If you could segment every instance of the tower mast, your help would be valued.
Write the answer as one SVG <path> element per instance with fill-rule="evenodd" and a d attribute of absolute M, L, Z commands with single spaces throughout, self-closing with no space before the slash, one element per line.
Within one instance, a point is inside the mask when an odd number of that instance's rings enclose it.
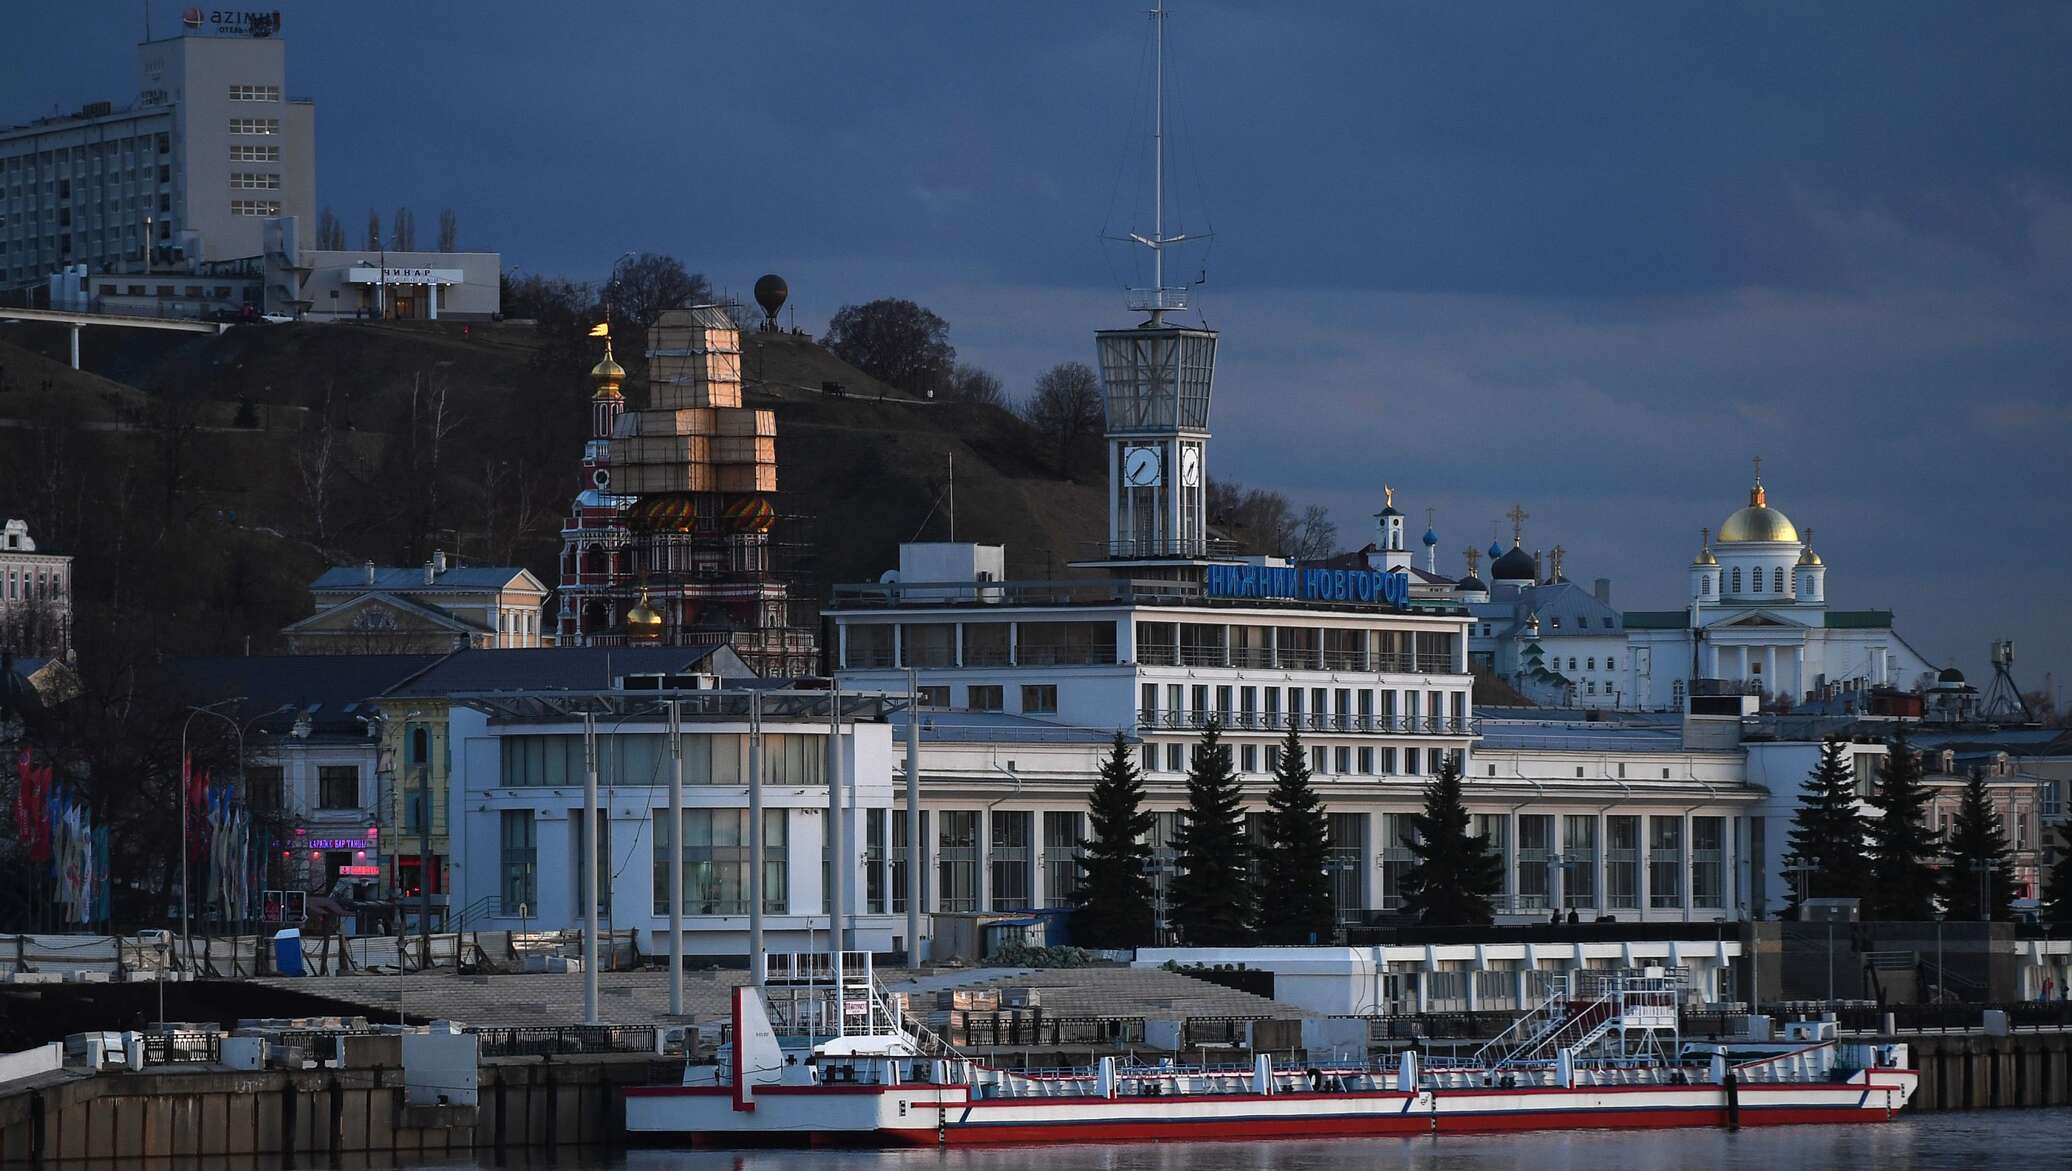
<path fill-rule="evenodd" d="M 1153 281 L 1150 289 L 1131 289 L 1126 303 L 1129 309 L 1148 312 L 1152 315 L 1146 325 L 1155 328 L 1163 325 L 1165 313 L 1188 308 L 1185 288 L 1166 288 L 1163 275 L 1163 250 L 1172 245 L 1205 237 L 1211 233 L 1166 235 L 1164 228 L 1164 31 L 1167 14 L 1162 0 L 1158 0 L 1150 13 L 1154 26 L 1154 209 L 1153 230 L 1149 236 L 1132 231 L 1122 238 L 1151 250 L 1153 261 Z"/>

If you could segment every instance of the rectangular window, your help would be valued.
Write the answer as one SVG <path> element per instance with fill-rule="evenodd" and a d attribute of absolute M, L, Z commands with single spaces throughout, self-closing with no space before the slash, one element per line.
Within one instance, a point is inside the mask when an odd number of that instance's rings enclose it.
<path fill-rule="evenodd" d="M 1374 749 L 1370 747 L 1363 747 L 1358 750 L 1358 772 L 1362 775 L 1373 775 L 1375 763 Z"/>
<path fill-rule="evenodd" d="M 1638 909 L 1638 873 L 1640 822 L 1639 816 L 1618 815 L 1607 817 L 1606 872 L 1608 904 L 1611 909 Z"/>
<path fill-rule="evenodd" d="M 686 809 L 684 813 L 684 869 L 685 913 L 699 915 L 746 915 L 748 910 L 751 841 L 747 838 L 748 814 L 745 809 Z M 788 908 L 788 819 L 785 810 L 764 810 L 764 911 L 782 913 Z M 657 914 L 668 912 L 667 862 L 670 838 L 665 809 L 655 821 L 654 846 L 657 858 L 654 906 Z"/>
<path fill-rule="evenodd" d="M 326 810 L 343 810 L 357 808 L 359 804 L 360 772 L 356 765 L 327 766 L 319 766 L 319 808 Z"/>
<path fill-rule="evenodd" d="M 279 119 L 269 118 L 231 118 L 229 122 L 229 133 L 234 134 L 269 135 L 279 134 Z"/>
<path fill-rule="evenodd" d="M 1407 813 L 1383 813 L 1382 818 L 1382 839 L 1380 843 L 1383 866 L 1382 909 L 1394 910 L 1400 907 L 1402 902 L 1401 888 L 1405 878 L 1415 865 L 1416 857 L 1409 845 L 1415 838 L 1413 816 Z"/>
<path fill-rule="evenodd" d="M 1519 911 L 1545 910 L 1549 905 L 1549 865 L 1552 853 L 1553 815 L 1521 814 L 1518 818 L 1519 839 L 1516 854 L 1516 878 Z"/>
<path fill-rule="evenodd" d="M 1651 816 L 1649 820 L 1649 872 L 1650 906 L 1654 908 L 1676 908 L 1682 906 L 1684 861 L 1681 818 L 1673 816 Z"/>
<path fill-rule="evenodd" d="M 1044 906 L 1052 908 L 1073 906 L 1073 897 L 1079 886 L 1079 844 L 1083 836 L 1084 814 L 1076 812 L 1044 812 L 1043 817 Z"/>
<path fill-rule="evenodd" d="M 275 102 L 280 100 L 280 87 L 276 85 L 246 85 L 234 84 L 229 87 L 229 100 L 236 102 Z"/>
<path fill-rule="evenodd" d="M 1692 855 L 1691 876 L 1693 905 L 1698 908 L 1718 909 L 1724 907 L 1724 888 L 1723 883 L 1725 818 L 1715 816 L 1702 816 L 1692 818 Z"/>
<path fill-rule="evenodd" d="M 996 912 L 1029 910 L 1030 838 L 1033 816 L 1030 812 L 995 810 L 991 817 L 990 838 L 990 909 Z"/>
<path fill-rule="evenodd" d="M 1596 816 L 1591 814 L 1563 816 L 1563 842 L 1564 906 L 1568 908 L 1587 908 L 1596 905 Z"/>
<path fill-rule="evenodd" d="M 1404 752 L 1404 773 L 1412 775 L 1417 775 L 1421 773 L 1421 750 L 1416 748 L 1406 748 Z"/>
<path fill-rule="evenodd" d="M 532 810 L 505 810 L 500 815 L 500 857 L 501 879 L 499 891 L 502 914 L 510 917 L 537 913 L 536 827 Z"/>
<path fill-rule="evenodd" d="M 1351 773 L 1351 750 L 1349 746 L 1340 746 L 1333 749 L 1334 763 L 1334 772 L 1339 775 L 1346 775 Z"/>
<path fill-rule="evenodd" d="M 1335 916 L 1338 923 L 1357 923 L 1363 920 L 1362 874 L 1366 867 L 1366 841 L 1368 817 L 1362 813 L 1330 813 L 1327 822 L 1328 859 Z M 1313 942 L 1326 943 L 1330 941 L 1320 939 Z"/>
<path fill-rule="evenodd" d="M 967 690 L 967 706 L 969 710 L 997 712 L 1003 710 L 1004 697 L 1002 685 L 970 685 Z"/>
<path fill-rule="evenodd" d="M 278 813 L 284 810 L 284 770 L 278 766 L 252 766 L 245 771 L 245 788 L 246 798 L 252 811 L 256 813 Z"/>
<path fill-rule="evenodd" d="M 939 910 L 950 913 L 968 913 L 977 911 L 978 825 L 978 811 L 940 811 L 937 815 L 939 828 L 938 851 Z"/>
<path fill-rule="evenodd" d="M 608 914 L 611 908 L 612 870 L 611 819 L 601 809 L 594 841 L 586 845 L 586 828 L 584 811 L 578 807 L 570 812 L 571 841 L 569 855 L 578 862 L 567 870 L 571 883 L 570 905 L 581 915 L 583 874 L 580 860 L 586 849 L 595 849 L 597 911 L 601 915 Z"/>
<path fill-rule="evenodd" d="M 866 810 L 864 854 L 865 880 L 865 913 L 882 914 L 886 912 L 885 868 L 886 854 L 886 819 L 890 811 L 885 809 Z"/>
<path fill-rule="evenodd" d="M 279 216 L 282 204 L 276 200 L 233 200 L 230 205 L 231 215 L 241 217 L 264 217 Z"/>
<path fill-rule="evenodd" d="M 276 145 L 264 145 L 230 144 L 230 162 L 280 162 L 280 147 Z M 165 182 L 169 180 L 169 175 L 162 174 L 160 181 Z M 168 170 L 162 166 L 161 171 Z"/>
<path fill-rule="evenodd" d="M 1311 747 L 1311 770 L 1313 774 L 1322 775 L 1328 773 L 1328 750 L 1321 746 Z"/>
<path fill-rule="evenodd" d="M 1057 686 L 1047 685 L 1022 685 L 1021 691 L 1022 714 L 1039 715 L 1056 715 L 1058 702 Z"/>
<path fill-rule="evenodd" d="M 1186 761 L 1182 744 L 1173 743 L 1166 746 L 1166 757 L 1167 771 L 1174 772 L 1184 772 L 1186 768 Z"/>
<path fill-rule="evenodd" d="M 1246 773 L 1253 773 L 1257 771 L 1258 753 L 1258 745 L 1246 744 L 1240 747 L 1240 771 Z"/>
<path fill-rule="evenodd" d="M 1156 684 L 1146 683 L 1141 685 L 1141 700 L 1140 724 L 1156 723 L 1158 716 L 1158 688 Z"/>
<path fill-rule="evenodd" d="M 1147 742 L 1142 745 L 1141 752 L 1142 763 L 1141 770 L 1145 773 L 1157 772 L 1159 767 L 1158 762 L 1156 745 Z"/>
<path fill-rule="evenodd" d="M 230 177 L 230 187 L 234 190 L 278 190 L 282 187 L 281 176 L 276 173 L 249 172 L 233 172 Z"/>
<path fill-rule="evenodd" d="M 918 701 L 922 707 L 946 711 L 950 706 L 950 690 L 948 686 L 940 685 L 932 685 L 919 687 Z"/>
<path fill-rule="evenodd" d="M 1266 771 L 1271 772 L 1276 772 L 1280 768 L 1281 750 L 1280 745 L 1266 745 L 1264 759 Z"/>

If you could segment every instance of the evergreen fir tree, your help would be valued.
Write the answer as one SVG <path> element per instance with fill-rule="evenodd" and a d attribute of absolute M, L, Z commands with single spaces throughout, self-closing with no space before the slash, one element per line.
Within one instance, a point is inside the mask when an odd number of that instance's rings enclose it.
<path fill-rule="evenodd" d="M 1789 835 L 1790 849 L 1785 858 L 1788 867 L 1807 869 L 1790 877 L 1790 909 L 1795 916 L 1803 897 L 1863 899 L 1869 892 L 1871 872 L 1864 850 L 1866 829 L 1844 740 L 1832 737 L 1823 743 L 1820 759 L 1804 783 Z"/>
<path fill-rule="evenodd" d="M 1142 809 L 1144 793 L 1140 772 L 1121 733 L 1117 733 L 1091 793 L 1089 815 L 1092 837 L 1081 842 L 1080 882 L 1073 896 L 1072 933 L 1077 945 L 1095 948 L 1132 948 L 1155 943 L 1154 891 L 1148 869 L 1152 851 L 1146 839 L 1155 824 L 1155 815 Z"/>
<path fill-rule="evenodd" d="M 2046 919 L 2055 924 L 2072 924 L 2072 819 L 2055 826 L 2057 841 L 2047 881 L 2047 894 L 2043 907 Z"/>
<path fill-rule="evenodd" d="M 1228 746 L 1221 743 L 1221 725 L 1212 718 L 1204 728 L 1187 776 L 1188 807 L 1174 844 L 1179 871 L 1168 887 L 1168 920 L 1187 946 L 1235 946 L 1255 942 L 1255 894 L 1248 872 L 1248 847 L 1239 786 Z"/>
<path fill-rule="evenodd" d="M 1290 717 L 1275 773 L 1264 829 L 1264 852 L 1258 860 L 1261 908 L 1271 908 L 1271 915 L 1262 917 L 1259 934 L 1264 943 L 1291 945 L 1331 942 L 1335 926 L 1331 885 L 1328 818 L 1311 780 L 1312 776 L 1294 717 Z"/>
<path fill-rule="evenodd" d="M 1885 766 L 1871 801 L 1880 811 L 1869 821 L 1869 843 L 1873 882 L 1868 909 L 1875 918 L 1891 920 L 1926 920 L 1933 917 L 1940 884 L 1935 865 L 1940 846 L 1940 834 L 1928 827 L 1926 814 L 1929 797 L 1919 756 L 1908 745 L 1903 724 L 1888 749 Z"/>
<path fill-rule="evenodd" d="M 1942 900 L 1949 917 L 1958 919 L 1989 918 L 1995 920 L 2011 920 L 2016 881 L 2002 819 L 1992 805 L 1983 772 L 1974 767 L 1965 786 L 1947 843 L 1949 862 L 1943 873 Z M 1984 890 L 1985 906 L 1981 909 L 1981 869 L 1985 872 Z"/>
<path fill-rule="evenodd" d="M 1471 817 L 1464 803 L 1461 769 L 1456 756 L 1442 755 L 1437 775 L 1424 791 L 1424 811 L 1412 818 L 1413 834 L 1402 841 L 1416 859 L 1401 884 L 1402 908 L 1425 925 L 1485 925 L 1493 922 L 1493 897 L 1503 889 L 1503 861 L 1489 846 L 1488 837 L 1471 834 Z"/>

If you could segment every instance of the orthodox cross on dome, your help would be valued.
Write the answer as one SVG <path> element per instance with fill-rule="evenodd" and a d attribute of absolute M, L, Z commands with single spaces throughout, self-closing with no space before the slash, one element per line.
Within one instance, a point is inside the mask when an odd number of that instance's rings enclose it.
<path fill-rule="evenodd" d="M 1761 468 L 1762 458 L 1759 454 L 1751 458 L 1754 466 L 1754 474 L 1756 482 L 1760 484 L 1761 478 Z"/>
<path fill-rule="evenodd" d="M 1467 568 L 1467 575 L 1471 577 L 1476 576 L 1480 551 L 1472 546 L 1464 550 L 1465 561 Z"/>
<path fill-rule="evenodd" d="M 1514 508 L 1505 514 L 1512 522 L 1514 530 L 1514 544 L 1522 543 L 1522 527 L 1525 520 L 1529 519 L 1530 514 L 1523 509 L 1521 504 L 1514 504 Z"/>
<path fill-rule="evenodd" d="M 1564 546 L 1558 544 L 1550 550 L 1552 566 L 1552 572 L 1550 580 L 1558 581 L 1562 579 L 1562 565 L 1566 550 Z"/>
<path fill-rule="evenodd" d="M 1433 529 L 1435 521 L 1435 507 L 1427 507 L 1427 524 L 1428 530 Z"/>
<path fill-rule="evenodd" d="M 1701 527 L 1701 549 L 1709 549 L 1710 530 L 1709 527 Z"/>

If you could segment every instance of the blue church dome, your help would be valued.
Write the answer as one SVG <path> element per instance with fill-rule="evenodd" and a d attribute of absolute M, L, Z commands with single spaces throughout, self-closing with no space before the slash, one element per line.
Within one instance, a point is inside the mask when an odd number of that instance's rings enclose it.
<path fill-rule="evenodd" d="M 1436 546 L 1438 542 L 1438 538 L 1436 532 L 1428 527 L 1422 538 L 1422 543 L 1428 547 Z"/>
<path fill-rule="evenodd" d="M 1493 561 L 1501 558 L 1505 551 L 1498 541 L 1493 541 L 1488 551 L 1488 555 Z"/>

